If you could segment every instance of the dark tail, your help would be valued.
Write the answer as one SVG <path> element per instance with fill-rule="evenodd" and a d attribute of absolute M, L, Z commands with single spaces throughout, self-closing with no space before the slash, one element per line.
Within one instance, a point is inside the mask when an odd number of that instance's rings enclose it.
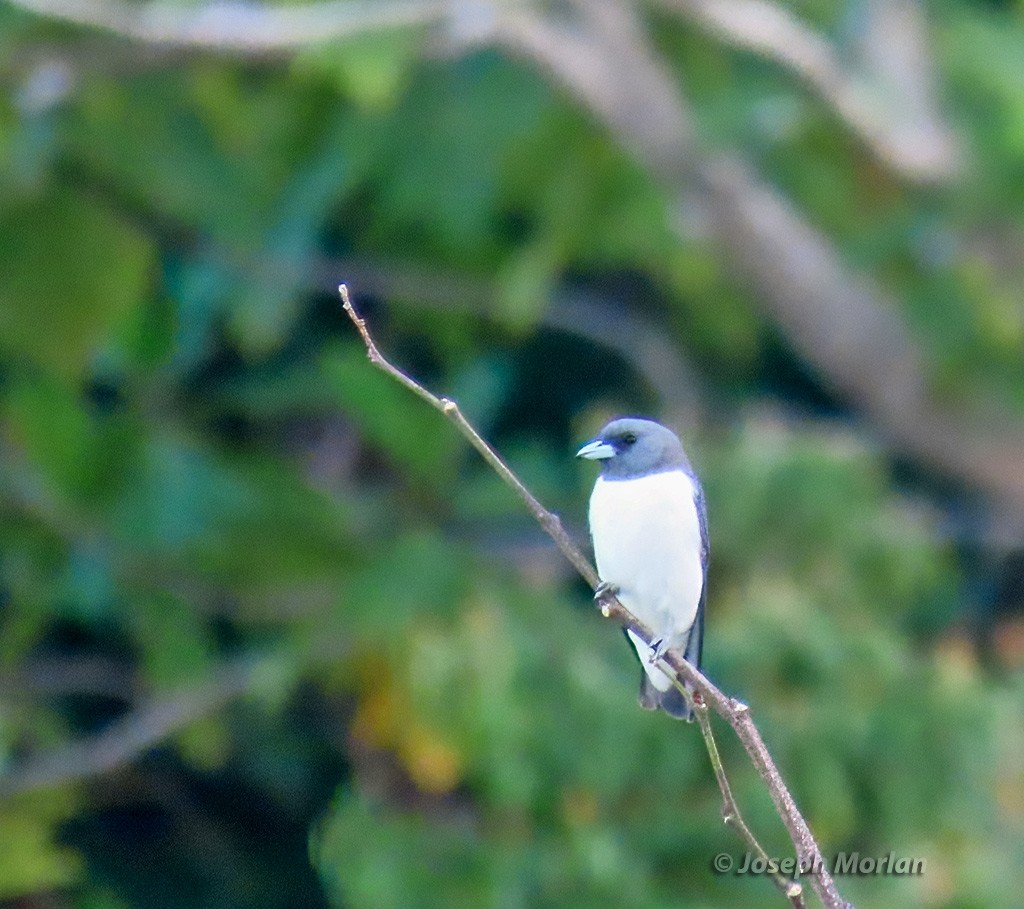
<path fill-rule="evenodd" d="M 661 709 L 674 718 L 688 721 L 692 719 L 690 707 L 683 693 L 674 687 L 662 692 L 655 688 L 646 672 L 642 670 L 642 681 L 638 700 L 641 707 L 650 710 Z"/>

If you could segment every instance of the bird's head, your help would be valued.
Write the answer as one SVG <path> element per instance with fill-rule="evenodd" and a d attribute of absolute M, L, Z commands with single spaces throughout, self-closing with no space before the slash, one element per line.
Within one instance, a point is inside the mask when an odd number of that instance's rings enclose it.
<path fill-rule="evenodd" d="M 608 423 L 595 438 L 586 443 L 577 453 L 577 457 L 600 461 L 602 474 L 610 478 L 626 479 L 678 468 L 689 470 L 689 465 L 678 438 L 671 430 L 654 421 L 637 418 L 621 418 Z"/>

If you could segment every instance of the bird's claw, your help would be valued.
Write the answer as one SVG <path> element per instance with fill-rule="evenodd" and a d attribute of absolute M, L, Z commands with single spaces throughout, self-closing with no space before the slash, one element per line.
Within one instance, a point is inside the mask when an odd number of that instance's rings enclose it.
<path fill-rule="evenodd" d="M 619 588 L 615 585 L 611 583 L 602 581 L 595 589 L 594 594 L 594 600 L 599 602 L 608 595 L 618 596 Z"/>
<path fill-rule="evenodd" d="M 653 665 L 657 664 L 664 656 L 668 649 L 668 638 L 662 638 L 651 642 L 649 654 L 649 663 Z"/>

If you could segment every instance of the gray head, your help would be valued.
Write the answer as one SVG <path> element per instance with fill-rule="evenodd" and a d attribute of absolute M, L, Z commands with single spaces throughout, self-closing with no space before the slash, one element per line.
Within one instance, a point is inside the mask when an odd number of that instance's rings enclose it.
<path fill-rule="evenodd" d="M 577 457 L 601 461 L 602 475 L 609 479 L 629 479 L 680 468 L 689 474 L 692 470 L 677 436 L 669 429 L 654 421 L 637 418 L 621 418 L 608 423 L 596 438 L 590 441 L 577 452 Z"/>

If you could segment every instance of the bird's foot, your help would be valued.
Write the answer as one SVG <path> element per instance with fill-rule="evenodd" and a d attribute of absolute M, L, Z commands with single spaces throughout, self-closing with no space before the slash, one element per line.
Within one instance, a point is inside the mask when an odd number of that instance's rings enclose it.
<path fill-rule="evenodd" d="M 669 642 L 667 637 L 652 641 L 650 645 L 649 656 L 649 663 L 654 666 L 663 658 L 669 647 Z"/>

